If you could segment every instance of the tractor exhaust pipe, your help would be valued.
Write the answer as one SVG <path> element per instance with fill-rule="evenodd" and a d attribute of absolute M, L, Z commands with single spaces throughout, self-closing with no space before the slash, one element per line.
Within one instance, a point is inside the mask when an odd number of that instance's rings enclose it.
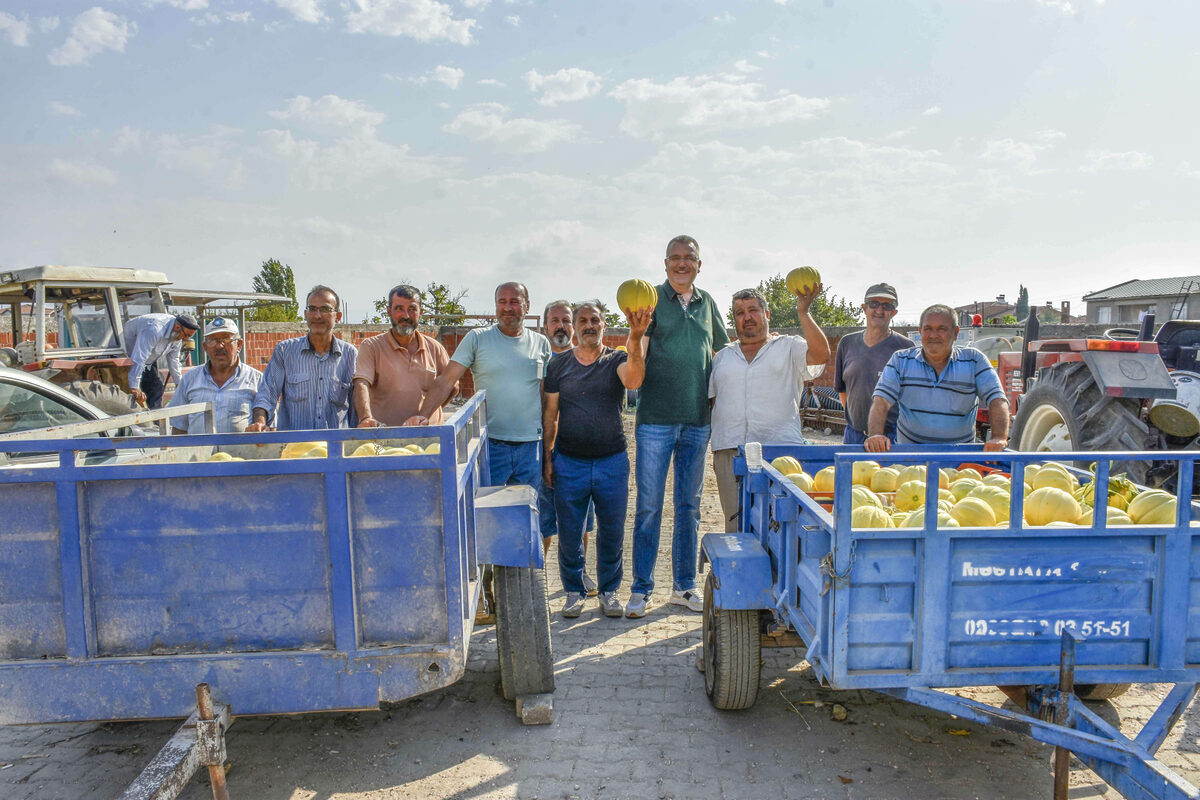
<path fill-rule="evenodd" d="M 1138 339 L 1141 341 L 1152 341 L 1154 337 L 1153 335 L 1154 331 L 1155 317 L 1155 313 L 1146 313 L 1143 318 L 1141 324 Z"/>
<path fill-rule="evenodd" d="M 1031 306 L 1025 323 L 1024 340 L 1022 347 L 1021 372 L 1021 379 L 1027 385 L 1033 374 L 1036 362 L 1036 354 L 1030 351 L 1030 343 L 1036 340 L 1039 335 L 1040 325 L 1036 315 L 1036 307 Z"/>

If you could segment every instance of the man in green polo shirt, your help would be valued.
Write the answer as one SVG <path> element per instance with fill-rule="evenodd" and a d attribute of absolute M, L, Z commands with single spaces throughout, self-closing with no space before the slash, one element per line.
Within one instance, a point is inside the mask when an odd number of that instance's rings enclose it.
<path fill-rule="evenodd" d="M 647 602 L 654 586 L 653 575 L 658 551 L 667 472 L 673 457 L 675 469 L 674 489 L 673 586 L 670 602 L 700 613 L 703 601 L 696 588 L 697 538 L 700 516 L 700 500 L 710 428 L 708 382 L 713 354 L 729 342 L 723 318 L 712 296 L 693 285 L 701 266 L 699 246 L 694 238 L 682 234 L 669 241 L 664 261 L 667 281 L 658 287 L 658 302 L 649 328 L 644 338 L 646 372 L 637 408 L 636 445 L 636 480 L 637 494 L 633 548 L 633 584 L 625 615 L 630 618 L 645 617 Z"/>

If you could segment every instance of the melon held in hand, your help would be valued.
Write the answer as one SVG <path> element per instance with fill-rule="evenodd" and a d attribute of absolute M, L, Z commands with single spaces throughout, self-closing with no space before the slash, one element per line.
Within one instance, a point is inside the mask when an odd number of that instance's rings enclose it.
<path fill-rule="evenodd" d="M 793 296 L 800 293 L 808 293 L 815 286 L 821 282 L 821 277 L 816 268 L 809 266 L 803 266 L 791 270 L 786 277 L 785 282 L 788 292 Z"/>
<path fill-rule="evenodd" d="M 622 283 L 616 293 L 617 304 L 623 313 L 635 312 L 648 308 L 653 310 L 657 303 L 657 288 L 643 279 L 631 279 Z"/>

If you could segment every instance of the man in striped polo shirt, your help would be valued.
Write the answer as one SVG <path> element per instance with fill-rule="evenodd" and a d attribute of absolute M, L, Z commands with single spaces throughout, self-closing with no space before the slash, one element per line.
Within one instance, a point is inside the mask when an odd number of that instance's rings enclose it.
<path fill-rule="evenodd" d="M 931 444 L 968 443 L 974 441 L 976 410 L 979 399 L 987 404 L 992 425 L 989 439 L 984 444 L 984 451 L 1002 451 L 1008 443 L 1009 406 L 996 373 L 985 355 L 976 348 L 955 345 L 959 330 L 954 310 L 944 305 L 933 305 L 923 311 L 920 320 L 921 346 L 896 351 L 888 361 L 876 386 L 868 422 L 868 436 L 863 446 L 870 452 L 887 452 L 892 444 L 883 431 L 892 405 L 898 405 L 897 442 L 901 444 Z"/>

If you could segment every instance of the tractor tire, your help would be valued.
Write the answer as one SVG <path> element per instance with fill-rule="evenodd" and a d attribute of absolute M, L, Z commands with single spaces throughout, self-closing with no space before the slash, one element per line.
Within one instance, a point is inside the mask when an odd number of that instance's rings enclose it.
<path fill-rule="evenodd" d="M 82 398 L 100 410 L 111 416 L 118 416 L 135 412 L 141 409 L 132 396 L 114 384 L 107 384 L 97 380 L 77 380 L 65 384 L 61 387 Z"/>
<path fill-rule="evenodd" d="M 1126 693 L 1132 685 L 1128 683 L 1102 683 L 1098 684 L 1079 684 L 1074 687 L 1074 694 L 1082 700 L 1095 701 L 1114 699 Z"/>
<path fill-rule="evenodd" d="M 502 693 L 505 699 L 512 700 L 524 695 L 550 693 L 554 691 L 554 664 L 551 643 L 545 572 L 543 568 L 494 566 L 494 582 L 496 605 L 496 630 Z"/>
<path fill-rule="evenodd" d="M 713 706 L 721 710 L 743 710 L 752 707 L 756 701 L 760 684 L 761 666 L 761 636 L 758 610 L 717 610 L 713 604 L 714 590 L 711 572 L 706 580 L 703 611 L 702 658 L 706 692 Z"/>
<path fill-rule="evenodd" d="M 1139 418 L 1140 404 L 1135 400 L 1112 397 L 1102 394 L 1086 364 L 1082 362 L 1064 362 L 1041 370 L 1032 390 L 1021 398 L 1011 434 L 1014 449 L 1024 452 L 1146 450 L 1149 443 L 1149 427 Z M 1144 483 L 1149 462 L 1114 462 L 1110 470 L 1113 475 L 1123 472 L 1136 483 Z"/>

